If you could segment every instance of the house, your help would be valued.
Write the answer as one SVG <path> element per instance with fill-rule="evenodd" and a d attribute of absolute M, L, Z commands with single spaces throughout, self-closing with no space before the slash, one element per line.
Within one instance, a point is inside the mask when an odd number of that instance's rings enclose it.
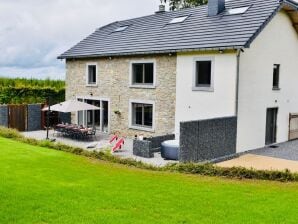
<path fill-rule="evenodd" d="M 101 112 L 87 111 L 73 115 L 73 122 L 97 126 L 102 131 L 112 133 L 117 131 L 129 136 L 141 135 L 148 136 L 158 136 L 174 133 L 179 137 L 181 122 L 221 118 L 235 116 L 237 121 L 235 140 L 235 151 L 240 152 L 288 140 L 289 113 L 298 113 L 298 3 L 293 0 L 209 0 L 208 5 L 170 12 L 166 12 L 162 6 L 155 14 L 139 18 L 115 22 L 100 28 L 57 58 L 66 60 L 66 98 L 84 101 L 102 107 Z"/>

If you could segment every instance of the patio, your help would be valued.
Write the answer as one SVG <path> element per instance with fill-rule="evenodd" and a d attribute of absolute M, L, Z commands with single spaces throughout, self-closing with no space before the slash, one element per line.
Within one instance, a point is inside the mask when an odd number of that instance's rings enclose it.
<path fill-rule="evenodd" d="M 51 140 L 55 140 L 55 142 L 68 145 L 70 146 L 83 148 L 83 149 L 92 151 L 96 150 L 97 151 L 110 149 L 114 146 L 109 143 L 110 135 L 103 133 L 97 133 L 91 138 L 84 139 L 80 140 L 69 138 L 64 137 L 58 134 L 53 130 L 49 130 L 49 137 Z M 158 166 L 164 166 L 170 163 L 177 162 L 173 161 L 165 160 L 162 158 L 160 153 L 154 153 L 154 158 L 145 158 L 133 155 L 133 140 L 127 138 L 121 150 L 112 153 L 116 156 L 123 158 L 129 158 L 146 163 L 151 165 Z M 24 137 L 31 138 L 38 140 L 46 140 L 46 133 L 45 129 L 40 131 L 26 132 L 22 132 Z"/>
<path fill-rule="evenodd" d="M 109 137 L 107 134 L 101 133 L 96 133 L 96 135 L 91 138 L 85 139 L 86 140 L 81 140 L 69 138 L 67 138 L 59 134 L 53 130 L 49 130 L 49 136 L 50 140 L 56 139 L 55 140 L 55 142 L 75 147 L 79 147 L 84 149 L 88 149 L 88 146 L 92 145 L 96 146 L 90 150 L 97 150 L 109 147 Z M 25 132 L 21 133 L 26 137 L 28 138 L 32 138 L 38 140 L 45 140 L 46 138 L 46 131 L 44 130 L 39 130 L 41 131 Z"/>

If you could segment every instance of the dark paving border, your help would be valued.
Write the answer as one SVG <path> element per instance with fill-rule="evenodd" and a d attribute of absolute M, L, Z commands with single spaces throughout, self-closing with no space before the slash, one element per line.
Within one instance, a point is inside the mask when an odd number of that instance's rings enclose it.
<path fill-rule="evenodd" d="M 296 141 L 291 141 L 283 143 L 277 144 L 278 148 L 274 148 L 266 147 L 250 151 L 247 153 L 258 155 L 271 157 L 289 160 L 296 161 L 298 161 L 298 140 L 294 140 Z"/>

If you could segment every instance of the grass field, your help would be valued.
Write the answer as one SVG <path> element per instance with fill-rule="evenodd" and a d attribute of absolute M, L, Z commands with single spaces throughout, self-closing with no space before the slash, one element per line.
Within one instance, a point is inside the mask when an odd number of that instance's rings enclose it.
<path fill-rule="evenodd" d="M 263 181 L 243 181 L 159 172 L 144 171 L 123 166 L 102 162 L 61 152 L 28 145 L 5 139 L 0 138 L 0 223 L 26 223 L 35 224 L 53 223 L 57 224 L 64 223 L 115 223 L 119 224 L 134 223 L 234 223 L 298 223 L 298 183 L 283 183 Z"/>

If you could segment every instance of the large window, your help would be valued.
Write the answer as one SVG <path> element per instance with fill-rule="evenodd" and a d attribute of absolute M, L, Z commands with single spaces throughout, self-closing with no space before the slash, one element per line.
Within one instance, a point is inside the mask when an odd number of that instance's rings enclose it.
<path fill-rule="evenodd" d="M 195 62 L 194 77 L 193 90 L 213 90 L 213 63 L 212 59 L 206 59 L 202 60 L 196 60 Z"/>
<path fill-rule="evenodd" d="M 279 90 L 279 79 L 280 69 L 280 65 L 278 64 L 274 64 L 273 73 L 273 90 Z"/>
<path fill-rule="evenodd" d="M 153 104 L 137 103 L 131 103 L 131 126 L 134 128 L 149 129 L 149 130 L 153 129 Z"/>
<path fill-rule="evenodd" d="M 86 74 L 87 78 L 86 76 L 87 80 L 87 85 L 96 85 L 97 83 L 97 65 L 95 64 L 87 64 L 87 76 Z"/>
<path fill-rule="evenodd" d="M 149 62 L 143 63 L 136 62 L 131 64 L 131 84 L 132 86 L 147 87 L 145 86 L 150 87 L 154 86 L 155 72 L 155 67 L 153 62 Z"/>
<path fill-rule="evenodd" d="M 85 96 L 87 97 L 81 97 L 77 98 L 78 101 L 87 103 L 88 104 L 93 105 L 100 108 L 100 110 L 96 110 L 78 111 L 77 114 L 77 123 L 78 125 L 82 125 L 86 127 L 94 127 L 101 132 L 109 133 L 109 119 L 110 114 L 109 103 L 109 99 L 92 98 L 94 97 L 89 98 L 89 96 Z"/>

